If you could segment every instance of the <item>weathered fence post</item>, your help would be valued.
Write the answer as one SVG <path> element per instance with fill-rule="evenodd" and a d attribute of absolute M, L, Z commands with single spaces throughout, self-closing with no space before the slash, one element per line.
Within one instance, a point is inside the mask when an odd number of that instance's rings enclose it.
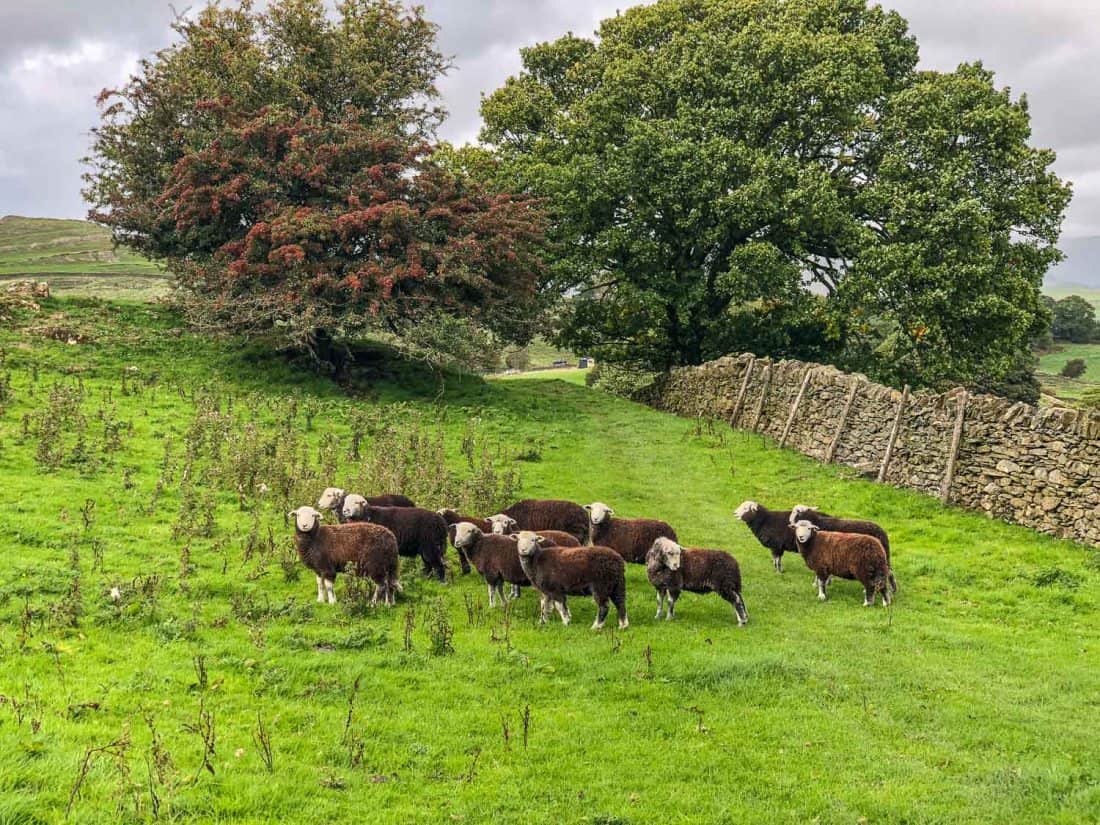
<path fill-rule="evenodd" d="M 749 385 L 756 361 L 755 356 L 752 356 L 748 361 L 740 390 L 728 423 L 730 427 L 735 427 L 743 406 L 744 399 Z"/>
<path fill-rule="evenodd" d="M 825 459 L 826 464 L 832 463 L 839 445 L 839 442 L 842 436 L 857 393 L 861 382 L 859 378 L 853 377 L 847 399 L 832 440 L 829 446 Z"/>
<path fill-rule="evenodd" d="M 795 417 L 813 373 L 813 368 L 808 368 L 804 376 L 802 383 L 795 399 L 790 409 L 789 414 L 780 439 L 779 444 L 780 448 L 784 447 L 791 430 Z"/>
<path fill-rule="evenodd" d="M 964 423 L 966 410 L 969 398 L 968 393 L 964 390 L 957 397 L 957 413 L 949 451 L 947 465 L 940 492 L 940 501 L 946 505 L 950 499 L 950 493 L 956 466 Z"/>
<path fill-rule="evenodd" d="M 907 383 L 904 387 L 886 449 L 877 478 L 880 483 L 885 481 L 887 472 L 901 424 L 902 419 L 908 400 L 910 388 Z"/>
<path fill-rule="evenodd" d="M 772 365 L 769 364 L 764 371 L 760 398 L 757 404 L 752 429 L 754 432 L 759 430 L 759 426 L 770 385 L 772 376 Z"/>

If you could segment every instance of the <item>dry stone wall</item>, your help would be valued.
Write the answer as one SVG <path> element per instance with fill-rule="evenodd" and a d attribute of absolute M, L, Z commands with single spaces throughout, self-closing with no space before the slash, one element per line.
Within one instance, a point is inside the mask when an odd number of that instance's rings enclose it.
<path fill-rule="evenodd" d="M 640 398 L 655 407 L 682 415 L 720 418 L 737 428 L 759 432 L 814 458 L 849 465 L 878 480 L 938 496 L 943 500 L 1058 536 L 1100 546 L 1100 413 L 1061 408 L 1039 408 L 989 395 L 971 395 L 960 389 L 941 394 L 900 391 L 827 366 L 790 360 L 773 361 L 743 354 L 664 374 Z"/>

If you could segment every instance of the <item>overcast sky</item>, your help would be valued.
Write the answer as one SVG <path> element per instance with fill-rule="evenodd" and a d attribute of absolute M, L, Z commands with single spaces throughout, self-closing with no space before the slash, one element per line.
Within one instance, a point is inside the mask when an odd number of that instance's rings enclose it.
<path fill-rule="evenodd" d="M 79 157 L 87 151 L 87 131 L 98 116 L 92 99 L 101 88 L 119 83 L 133 70 L 137 59 L 168 43 L 171 9 L 163 0 L 0 0 L 0 214 L 83 218 Z M 908 18 L 920 44 L 923 66 L 949 70 L 962 61 L 979 59 L 996 72 L 998 83 L 1030 97 L 1035 142 L 1058 150 L 1057 172 L 1074 182 L 1075 199 L 1065 226 L 1066 237 L 1100 235 L 1100 0 L 886 0 Z M 570 31 L 588 36 L 602 18 L 630 5 L 629 0 L 424 0 L 430 17 L 441 26 L 441 50 L 454 56 L 456 68 L 440 85 L 451 116 L 442 136 L 458 142 L 475 139 L 479 126 L 478 105 L 481 92 L 493 90 L 519 67 L 518 48 Z M 178 0 L 176 8 L 187 8 L 189 0 Z"/>

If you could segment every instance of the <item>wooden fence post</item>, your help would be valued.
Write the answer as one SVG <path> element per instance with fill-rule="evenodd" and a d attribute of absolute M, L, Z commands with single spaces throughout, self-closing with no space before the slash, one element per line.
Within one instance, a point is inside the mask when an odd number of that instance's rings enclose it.
<path fill-rule="evenodd" d="M 790 433 L 798 409 L 802 401 L 813 372 L 813 368 L 807 368 L 806 372 L 796 397 L 790 409 L 789 414 L 780 439 L 779 444 L 780 448 L 784 447 Z"/>
<path fill-rule="evenodd" d="M 908 400 L 910 388 L 907 383 L 904 387 L 886 449 L 877 478 L 880 483 L 885 481 L 887 472 L 901 424 L 902 419 Z"/>
<path fill-rule="evenodd" d="M 825 459 L 825 463 L 829 464 L 833 462 L 841 438 L 858 390 L 861 383 L 860 379 L 853 377 L 845 405 L 832 440 L 829 446 Z"/>
<path fill-rule="evenodd" d="M 772 365 L 768 365 L 765 369 L 763 375 L 763 381 L 761 389 L 761 394 L 756 409 L 752 429 L 754 432 L 758 431 L 760 422 L 770 385 L 772 376 Z"/>
<path fill-rule="evenodd" d="M 756 360 L 754 356 L 749 359 L 737 399 L 729 420 L 729 427 L 735 427 L 742 410 L 744 399 L 753 373 Z"/>
<path fill-rule="evenodd" d="M 966 410 L 969 398 L 968 393 L 964 391 L 957 396 L 957 413 L 949 451 L 947 465 L 940 492 L 940 501 L 946 505 L 950 499 L 950 491 L 954 476 L 964 423 Z"/>

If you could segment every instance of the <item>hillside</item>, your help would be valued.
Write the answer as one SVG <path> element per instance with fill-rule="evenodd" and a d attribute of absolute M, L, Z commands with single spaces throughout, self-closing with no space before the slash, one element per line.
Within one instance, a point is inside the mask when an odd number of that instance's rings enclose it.
<path fill-rule="evenodd" d="M 1100 291 L 1100 237 L 1089 237 L 1064 239 L 1059 243 L 1059 247 L 1065 255 L 1065 259 L 1050 271 L 1045 280 L 1047 285 L 1052 287 L 1071 286 L 1078 286 Z"/>
<path fill-rule="evenodd" d="M 824 467 L 754 436 L 659 413 L 546 375 L 488 382 L 451 375 L 443 381 L 376 351 L 350 392 L 260 351 L 192 337 L 169 312 L 156 307 L 53 300 L 0 329 L 0 487 L 0 527 L 8 537 L 0 588 L 0 750 L 0 822 L 77 822 L 190 821 L 585 822 L 1093 822 L 1100 816 L 1100 745 L 1090 725 L 1100 694 L 1100 554 Z M 451 504 L 487 510 L 524 495 L 609 502 L 619 514 L 665 517 L 687 544 L 726 548 L 741 560 L 750 624 L 741 630 L 718 597 L 684 594 L 674 623 L 654 622 L 654 594 L 640 566 L 628 569 L 629 630 L 592 632 L 592 601 L 572 597 L 574 624 L 539 626 L 530 590 L 506 610 L 487 608 L 484 584 L 474 575 L 443 585 L 422 579 L 412 559 L 401 571 L 405 590 L 394 609 L 368 608 L 344 575 L 337 582 L 338 606 L 316 604 L 314 577 L 296 561 L 284 513 L 335 480 L 363 489 L 399 486 L 427 507 Z M 839 580 L 820 604 L 802 562 L 789 556 L 783 575 L 731 511 L 745 497 L 786 507 L 798 501 L 876 519 L 890 531 L 900 592 L 892 609 L 864 609 L 859 587 Z"/>
<path fill-rule="evenodd" d="M 113 249 L 109 231 L 86 221 L 7 216 L 0 218 L 0 281 L 27 278 L 48 281 L 56 293 L 84 296 L 119 297 L 135 300 L 145 300 L 167 292 L 168 281 L 160 270 L 150 262 L 123 249 Z"/>

